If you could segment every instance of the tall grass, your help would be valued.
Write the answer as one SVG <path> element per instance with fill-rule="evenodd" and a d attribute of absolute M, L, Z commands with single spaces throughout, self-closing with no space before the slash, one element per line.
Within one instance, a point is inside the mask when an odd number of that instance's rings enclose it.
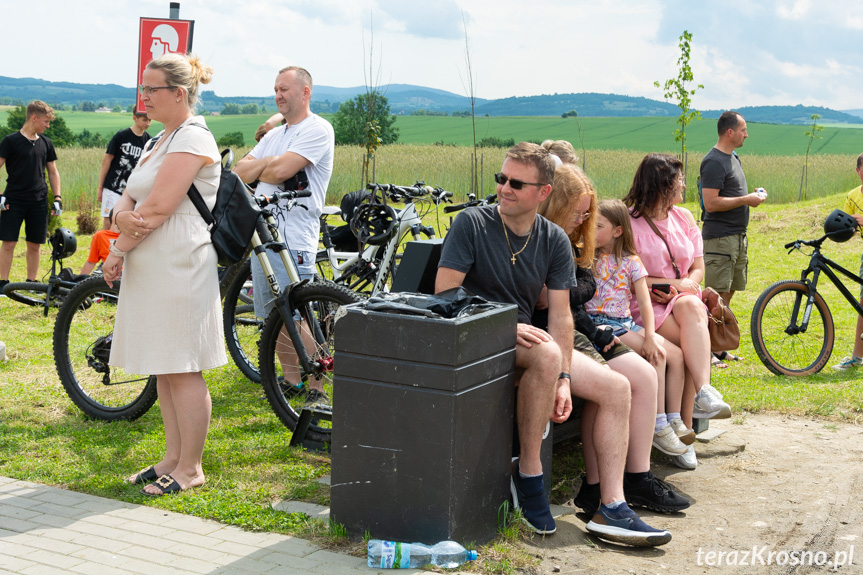
<path fill-rule="evenodd" d="M 409 144 L 397 144 L 379 148 L 375 164 L 375 177 L 378 182 L 407 185 L 420 181 L 452 191 L 458 201 L 463 199 L 470 188 L 471 149 L 467 147 Z M 749 188 L 762 187 L 768 190 L 770 204 L 796 202 L 798 197 L 803 156 L 748 155 L 740 153 Z M 63 185 L 64 202 L 68 210 L 84 208 L 88 196 L 95 198 L 99 169 L 104 153 L 101 149 L 64 148 L 58 150 L 58 164 Z M 582 161 L 600 196 L 620 198 L 628 191 L 634 172 L 645 153 L 638 151 L 612 150 L 587 150 Z M 843 192 L 859 184 L 859 179 L 854 171 L 856 155 L 816 155 L 809 158 L 809 188 L 806 198 L 813 199 Z M 363 150 L 360 146 L 336 146 L 335 167 L 328 191 L 328 203 L 337 204 L 342 195 L 359 188 Z M 494 193 L 493 175 L 500 167 L 506 150 L 495 148 L 479 149 L 481 190 L 483 194 Z M 688 160 L 687 187 L 690 200 L 697 198 L 696 178 L 703 154 L 690 152 Z M 238 160 L 249 151 L 250 147 L 234 150 Z M 5 169 L 0 175 L 0 186 L 5 182 Z"/>

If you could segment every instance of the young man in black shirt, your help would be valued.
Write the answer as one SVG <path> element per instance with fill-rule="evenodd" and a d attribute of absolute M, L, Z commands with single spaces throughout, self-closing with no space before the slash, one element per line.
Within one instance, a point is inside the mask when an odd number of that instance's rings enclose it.
<path fill-rule="evenodd" d="M 9 135 L 0 142 L 0 167 L 6 166 L 8 177 L 4 195 L 0 197 L 0 242 L 0 291 L 9 280 L 10 270 L 22 223 L 25 227 L 27 281 L 36 281 L 39 266 L 41 245 L 45 243 L 47 235 L 48 201 L 48 184 L 45 179 L 46 169 L 55 205 L 59 208 L 61 200 L 61 180 L 56 164 L 57 157 L 51 140 L 43 135 L 54 118 L 53 109 L 43 102 L 36 99 L 28 105 L 25 124 L 19 131 Z"/>
<path fill-rule="evenodd" d="M 126 185 L 126 181 L 140 158 L 144 147 L 151 137 L 146 131 L 150 125 L 151 121 L 145 112 L 134 112 L 134 124 L 129 128 L 117 132 L 110 141 L 101 166 L 98 185 L 97 199 L 101 204 L 101 214 L 103 218 L 103 229 L 108 230 L 112 227 L 109 215 L 117 200 L 121 197 Z"/>

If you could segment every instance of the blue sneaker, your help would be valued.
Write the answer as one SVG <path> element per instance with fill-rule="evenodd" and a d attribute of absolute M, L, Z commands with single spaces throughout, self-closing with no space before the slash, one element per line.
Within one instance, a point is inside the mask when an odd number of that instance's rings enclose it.
<path fill-rule="evenodd" d="M 665 545 L 673 538 L 670 532 L 653 528 L 645 523 L 623 502 L 618 508 L 612 510 L 603 504 L 596 513 L 586 527 L 587 531 L 595 536 L 608 541 L 640 547 Z"/>
<path fill-rule="evenodd" d="M 516 463 L 511 479 L 511 490 L 513 502 L 515 509 L 521 509 L 523 518 L 527 526 L 533 531 L 539 534 L 548 535 L 556 533 L 556 525 L 544 493 L 542 476 L 525 478 L 521 477 Z"/>

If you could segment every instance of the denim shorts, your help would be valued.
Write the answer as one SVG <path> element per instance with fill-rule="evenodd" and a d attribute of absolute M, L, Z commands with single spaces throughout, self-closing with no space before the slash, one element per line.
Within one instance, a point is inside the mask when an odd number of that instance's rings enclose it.
<path fill-rule="evenodd" d="M 275 301 L 263 270 L 257 256 L 253 253 L 251 257 L 251 264 L 253 283 L 253 291 L 255 315 L 260 318 L 266 318 L 275 306 Z M 313 279 L 315 272 L 315 253 L 288 249 L 288 250 L 298 269 L 300 279 Z M 268 250 L 266 253 L 282 291 L 290 284 L 290 280 L 282 263 L 280 255 Z"/>
<path fill-rule="evenodd" d="M 600 314 L 592 315 L 589 316 L 595 325 L 609 325 L 616 329 L 617 328 L 623 328 L 637 333 L 643 331 L 643 328 L 634 322 L 631 317 L 621 318 L 608 316 Z"/>

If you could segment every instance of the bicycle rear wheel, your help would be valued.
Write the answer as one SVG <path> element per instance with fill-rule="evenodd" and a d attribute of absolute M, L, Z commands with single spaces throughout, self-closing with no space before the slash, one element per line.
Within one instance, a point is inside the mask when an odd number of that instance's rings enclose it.
<path fill-rule="evenodd" d="M 44 306 L 46 301 L 47 295 L 48 285 L 43 283 L 35 282 L 18 282 L 7 284 L 3 289 L 3 294 L 10 298 L 11 300 L 31 306 Z"/>
<path fill-rule="evenodd" d="M 296 353 L 284 328 L 284 321 L 277 307 L 273 310 L 264 324 L 260 348 L 260 367 L 263 387 L 267 398 L 277 416 L 291 430 L 295 429 L 301 411 L 308 397 L 307 389 L 316 382 L 322 382 L 323 391 L 333 400 L 333 363 L 335 326 L 339 308 L 344 305 L 361 301 L 360 297 L 346 288 L 332 283 L 316 281 L 294 288 L 291 294 L 291 301 L 303 318 L 298 327 L 307 346 L 307 352 L 315 366 L 314 373 L 302 375 L 302 386 L 293 385 L 301 382 L 291 380 L 291 374 L 286 379 L 283 364 L 296 372 Z M 306 436 L 310 440 L 322 443 L 330 443 L 331 421 L 312 421 Z"/>
<path fill-rule="evenodd" d="M 225 293 L 223 312 L 223 323 L 227 347 L 232 359 L 243 374 L 253 382 L 260 383 L 261 377 L 257 364 L 258 354 L 258 345 L 263 324 L 263 320 L 255 316 L 252 293 L 251 260 L 247 259 L 241 266 Z"/>
<path fill-rule="evenodd" d="M 108 365 L 120 282 L 115 282 L 113 288 L 107 286 L 103 278 L 98 276 L 83 281 L 69 292 L 56 317 L 53 338 L 55 364 L 62 383 L 71 400 L 89 417 L 107 421 L 137 419 L 149 410 L 157 398 L 156 377 L 129 374 L 120 368 Z"/>
<path fill-rule="evenodd" d="M 804 376 L 818 373 L 827 363 L 832 352 L 835 334 L 832 316 L 826 303 L 821 296 L 816 292 L 806 332 L 800 331 L 809 291 L 807 285 L 797 280 L 786 280 L 772 284 L 760 295 L 753 308 L 750 325 L 753 346 L 760 360 L 773 374 L 791 376 Z M 798 311 L 793 323 L 791 319 L 796 305 Z"/>

